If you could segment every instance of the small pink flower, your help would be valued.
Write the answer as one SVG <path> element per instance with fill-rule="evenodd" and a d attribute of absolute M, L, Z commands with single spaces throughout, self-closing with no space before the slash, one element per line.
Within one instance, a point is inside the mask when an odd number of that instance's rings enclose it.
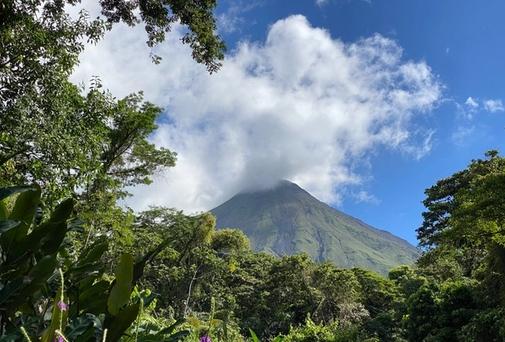
<path fill-rule="evenodd" d="M 204 336 L 200 337 L 200 338 L 199 342 L 212 342 L 209 336 Z"/>
<path fill-rule="evenodd" d="M 68 310 L 68 306 L 65 302 L 61 301 L 60 300 L 57 304 L 59 309 L 62 311 L 66 311 Z"/>
<path fill-rule="evenodd" d="M 55 342 L 64 342 L 64 340 L 62 336 L 58 335 L 58 336 L 55 340 Z"/>

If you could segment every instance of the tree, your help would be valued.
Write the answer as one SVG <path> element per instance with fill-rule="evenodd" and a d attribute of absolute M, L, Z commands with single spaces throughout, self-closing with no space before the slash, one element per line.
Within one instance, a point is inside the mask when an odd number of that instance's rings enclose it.
<path fill-rule="evenodd" d="M 405 324 L 408 340 L 413 342 L 424 341 L 429 336 L 435 335 L 438 327 L 438 323 L 437 319 L 439 314 L 436 296 L 438 289 L 436 285 L 432 283 L 421 286 L 421 287 L 408 300 L 408 315 Z"/>
<path fill-rule="evenodd" d="M 80 200 L 77 205 L 91 232 L 97 227 L 108 232 L 120 230 L 117 223 L 131 221 L 131 215 L 116 206 L 116 201 L 128 195 L 124 188 L 140 184 L 149 184 L 153 174 L 162 168 L 174 166 L 175 153 L 149 143 L 147 138 L 156 128 L 155 121 L 161 109 L 142 100 L 141 92 L 117 101 L 111 94 L 102 90 L 98 79 L 94 79 L 90 90 L 87 94 L 67 80 L 77 62 L 85 42 L 97 42 L 115 23 L 124 22 L 129 25 L 145 24 L 149 46 L 162 43 L 166 33 L 176 21 L 189 28 L 181 42 L 191 45 L 195 61 L 206 65 L 211 73 L 217 70 L 223 57 L 224 46 L 222 41 L 215 33 L 215 20 L 212 12 L 216 4 L 213 0 L 194 1 L 156 0 L 127 1 L 121 0 L 101 0 L 102 17 L 92 19 L 82 10 L 76 18 L 67 13 L 68 6 L 75 6 L 80 1 L 32 0 L 7 0 L 0 3 L 0 128 L 0 185 L 36 183 L 44 187 L 44 206 L 48 211 L 61 199 L 72 196 Z M 123 235 L 127 235 L 127 227 L 121 227 Z"/>
<path fill-rule="evenodd" d="M 473 160 L 466 169 L 438 182 L 426 191 L 427 197 L 424 202 L 428 210 L 423 214 L 424 220 L 423 224 L 418 230 L 418 237 L 426 249 L 418 264 L 420 272 L 431 278 L 430 287 L 424 285 L 408 299 L 409 313 L 407 327 L 411 341 L 421 340 L 429 335 L 432 340 L 455 340 L 456 336 L 465 340 L 498 340 L 504 335 L 499 326 L 489 323 L 492 318 L 498 321 L 503 320 L 502 311 L 505 300 L 505 158 L 500 157 L 497 151 L 489 151 L 483 160 Z"/>
<path fill-rule="evenodd" d="M 418 274 L 417 270 L 415 270 L 409 266 L 405 265 L 401 265 L 392 269 L 388 274 L 388 278 L 397 284 L 400 288 L 403 295 L 408 298 L 418 290 L 422 285 L 426 284 L 427 280 L 424 276 Z"/>
<path fill-rule="evenodd" d="M 315 289 L 312 285 L 312 277 L 314 266 L 309 257 L 305 254 L 290 256 L 284 257 L 272 265 L 265 285 L 265 289 L 268 294 L 265 299 L 270 312 L 266 313 L 264 317 L 270 317 L 269 323 L 264 333 L 270 335 L 275 335 L 281 333 L 288 333 L 290 325 L 299 325 L 304 323 L 308 314 L 313 312 L 317 305 L 314 293 Z"/>
<path fill-rule="evenodd" d="M 95 81 L 89 94 L 82 96 L 80 90 L 68 82 L 68 78 L 76 64 L 86 41 L 95 42 L 103 36 L 104 32 L 118 22 L 133 25 L 144 22 L 150 46 L 161 43 L 173 24 L 178 21 L 189 29 L 181 42 L 191 45 L 195 60 L 206 65 L 210 72 L 216 71 L 223 56 L 224 46 L 220 38 L 214 34 L 215 22 L 212 12 L 216 4 L 213 0 L 194 1 L 156 0 L 127 1 L 121 0 L 101 0 L 102 16 L 93 20 L 83 11 L 75 19 L 66 12 L 68 6 L 75 6 L 80 1 L 32 0 L 25 1 L 9 0 L 0 3 L 0 128 L 0 169 L 3 183 L 23 183 L 36 181 L 49 187 L 47 194 L 56 195 L 63 185 L 67 186 L 60 199 L 69 195 L 69 188 L 95 190 L 108 184 L 118 187 L 149 182 L 149 177 L 158 167 L 173 166 L 174 154 L 147 143 L 146 137 L 156 128 L 154 122 L 161 109 L 142 101 L 140 93 L 117 101 L 109 94 L 99 91 L 100 83 Z"/>
<path fill-rule="evenodd" d="M 361 291 L 361 287 L 354 273 L 350 270 L 346 270 L 338 269 L 330 263 L 324 263 L 316 266 L 314 273 L 314 277 L 313 281 L 319 292 L 320 297 L 319 302 L 313 316 L 316 321 L 326 323 L 338 322 L 343 326 L 349 325 L 347 320 L 350 307 L 358 302 Z"/>
<path fill-rule="evenodd" d="M 417 235 L 421 245 L 428 248 L 432 248 L 442 243 L 447 243 L 450 239 L 456 236 L 447 235 L 446 231 L 454 231 L 451 220 L 457 209 L 461 218 L 464 213 L 464 207 L 469 205 L 464 203 L 471 195 L 475 193 L 474 188 L 487 176 L 494 174 L 503 172 L 505 169 L 505 160 L 498 156 L 498 151 L 490 151 L 486 153 L 487 159 L 481 160 L 473 160 L 465 170 L 458 172 L 447 178 L 439 181 L 433 186 L 425 190 L 426 198 L 423 203 L 427 209 L 423 214 L 423 223 L 417 230 Z M 467 237 L 465 234 L 456 237 L 455 244 L 460 244 L 465 242 Z M 481 202 L 480 206 L 487 204 L 494 204 L 490 199 L 486 202 Z M 473 210 L 466 210 L 470 214 Z"/>
<path fill-rule="evenodd" d="M 266 335 L 265 332 L 271 320 L 267 319 L 272 311 L 276 309 L 268 301 L 269 292 L 267 286 L 270 276 L 270 272 L 273 266 L 277 261 L 275 257 L 268 254 L 247 252 L 249 253 L 240 253 L 235 260 L 236 263 L 233 272 L 228 271 L 223 274 L 223 279 L 226 285 L 225 290 L 235 298 L 236 306 L 234 310 L 234 314 L 241 323 L 242 331 L 244 335 L 249 335 L 249 329 L 256 331 L 261 335 Z"/>
<path fill-rule="evenodd" d="M 423 214 L 424 218 L 423 226 L 418 229 L 418 236 L 431 251 L 422 258 L 421 262 L 426 264 L 428 260 L 434 260 L 441 259 L 441 251 L 446 258 L 451 257 L 460 265 L 464 276 L 472 276 L 485 262 L 496 273 L 505 275 L 505 261 L 502 257 L 505 249 L 505 159 L 499 156 L 496 151 L 491 151 L 486 154 L 487 160 L 473 160 L 468 168 L 448 178 L 438 182 L 435 186 L 427 190 L 428 197 L 425 201 L 428 211 Z M 432 253 L 438 254 L 437 258 L 429 258 Z"/>
<path fill-rule="evenodd" d="M 75 65 L 86 40 L 94 42 L 101 38 L 106 30 L 111 28 L 113 24 L 120 22 L 133 26 L 143 22 L 148 37 L 147 44 L 153 46 L 164 41 L 165 35 L 174 23 L 179 22 L 188 28 L 182 42 L 191 46 L 195 60 L 206 65 L 211 72 L 216 71 L 220 65 L 219 61 L 223 58 L 224 42 L 215 34 L 216 26 L 213 11 L 216 5 L 216 0 L 187 1 L 171 0 L 142 0 L 136 1 L 114 0 L 98 0 L 103 16 L 91 20 L 85 11 L 81 11 L 75 20 L 66 11 L 68 6 L 75 6 L 80 0 L 5 0 L 0 5 L 0 72 L 2 76 L 2 85 L 0 96 L 2 100 L 11 99 L 34 90 L 34 86 L 50 83 L 52 75 L 62 72 L 67 75 Z"/>
<path fill-rule="evenodd" d="M 141 213 L 136 220 L 133 230 L 135 242 L 125 250 L 137 253 L 142 253 L 150 249 L 152 244 L 161 241 L 169 241 L 164 252 L 160 253 L 159 257 L 153 265 L 146 268 L 144 284 L 150 288 L 156 289 L 160 295 L 161 308 L 172 308 L 176 317 L 183 317 L 210 309 L 211 298 L 214 298 L 219 310 L 233 304 L 230 293 L 224 289 L 228 274 L 236 267 L 235 256 L 249 251 L 243 243 L 248 242 L 243 233 L 230 230 L 215 232 L 215 219 L 211 214 L 207 213 L 196 215 L 185 215 L 180 211 L 159 207 L 154 207 Z"/>
<path fill-rule="evenodd" d="M 152 238 L 145 245 L 144 254 L 139 254 L 135 263 L 131 254 L 122 254 L 114 280 L 103 272 L 115 263 L 111 257 L 131 247 L 134 241 L 129 229 L 134 223 L 132 212 L 118 207 L 116 201 L 127 195 L 125 187 L 150 183 L 152 175 L 161 168 L 173 166 L 176 154 L 148 143 L 147 137 L 156 129 L 155 120 L 161 109 L 142 100 L 141 94 L 134 94 L 118 100 L 102 90 L 98 80 L 94 80 L 90 91 L 86 93 L 68 81 L 86 40 L 95 42 L 118 21 L 133 25 L 144 22 L 150 46 L 161 43 L 173 24 L 178 21 L 189 29 L 181 41 L 191 46 L 195 60 L 206 65 L 210 73 L 217 70 L 223 57 L 224 44 L 215 34 L 214 1 L 142 0 L 137 1 L 99 0 L 103 17 L 91 20 L 84 11 L 75 19 L 66 12 L 67 7 L 77 4 L 78 0 L 7 0 L 0 5 L 0 184 L 35 183 L 45 187 L 43 201 L 31 201 L 20 195 L 23 205 L 30 206 L 30 217 L 18 217 L 17 200 L 8 221 L 1 221 L 2 242 L 0 248 L 3 269 L 0 290 L 3 303 L 0 314 L 9 319 L 9 329 L 38 320 L 33 336 L 37 336 L 47 326 L 49 334 L 42 340 L 55 340 L 57 324 L 62 331 L 68 303 L 70 303 L 68 338 L 93 339 L 96 325 L 108 330 L 107 341 L 118 340 L 132 322 L 136 319 L 142 305 L 153 298 L 145 298 L 133 288 L 144 272 L 144 267 L 166 248 L 165 257 L 175 255 L 175 261 L 184 278 L 179 284 L 185 284 L 191 274 L 185 307 L 208 309 L 205 297 L 213 289 L 206 286 L 217 271 L 225 270 L 229 261 L 219 257 L 216 250 L 210 249 L 215 221 L 211 215 L 204 214 L 191 217 L 171 212 L 172 221 L 178 225 L 165 236 L 161 234 L 154 249 Z M 37 222 L 47 212 L 61 213 L 61 204 L 67 209 L 65 220 L 71 215 L 72 209 L 59 202 L 67 196 L 78 199 L 75 207 L 87 224 L 88 232 L 86 239 L 78 231 L 68 232 L 66 222 Z M 53 304 L 52 322 L 46 322 L 46 312 L 30 315 L 44 304 L 47 311 L 54 290 L 51 281 L 57 263 L 65 266 L 68 292 L 63 294 L 63 282 Z M 232 234 L 232 239 L 221 238 L 220 248 L 242 249 L 240 236 Z M 110 234 L 110 227 L 118 228 L 124 236 L 107 234 L 109 245 L 103 236 L 90 237 L 93 229 Z M 139 335 L 147 340 L 163 340 L 173 326 L 156 334 L 146 333 Z M 0 202 L 0 216 L 7 215 L 9 210 Z M 73 218 L 73 231 L 82 227 Z M 203 274 L 202 282 L 194 281 L 198 273 Z M 25 299 L 30 299 L 31 308 L 26 306 Z M 159 62 L 159 57 L 153 56 L 154 62 Z M 69 302 L 62 302 L 65 295 Z M 77 336 L 84 331 L 86 336 Z"/>
<path fill-rule="evenodd" d="M 175 154 L 164 148 L 158 148 L 147 141 L 148 136 L 156 129 L 155 120 L 161 110 L 150 103 L 142 102 L 142 94 L 132 95 L 118 101 L 109 94 L 94 88 L 86 97 L 80 95 L 78 89 L 67 82 L 65 92 L 53 99 L 54 103 L 49 106 L 55 112 L 50 115 L 44 113 L 39 116 L 25 115 L 23 110 L 17 117 L 20 124 L 11 129 L 5 140 L 19 145 L 18 137 L 23 139 L 24 151 L 17 153 L 2 165 L 2 181 L 11 183 L 36 182 L 51 192 L 56 198 L 48 198 L 48 204 L 63 197 L 80 193 L 81 198 L 90 199 L 98 193 L 108 191 L 121 199 L 126 194 L 123 189 L 127 186 L 150 183 L 150 176 L 160 168 L 174 166 Z"/>
<path fill-rule="evenodd" d="M 373 272 L 355 268 L 353 272 L 358 280 L 361 290 L 359 302 L 363 304 L 365 308 L 370 314 L 370 319 L 364 322 L 365 329 L 373 336 L 378 336 L 381 340 L 388 341 L 393 341 L 399 337 L 400 321 L 404 303 L 404 298 L 402 297 L 398 287 L 395 282 L 385 278 Z"/>
<path fill-rule="evenodd" d="M 101 0 L 102 13 L 107 19 L 107 23 L 116 23 L 122 21 L 131 26 L 143 21 L 148 38 L 147 44 L 151 46 L 163 42 L 166 32 L 170 31 L 173 24 L 179 22 L 187 27 L 189 31 L 182 37 L 182 42 L 189 45 L 193 52 L 193 58 L 199 63 L 205 64 L 210 72 L 216 71 L 220 66 L 219 60 L 223 58 L 224 42 L 215 34 L 216 26 L 213 10 L 216 5 L 216 0 L 185 1 L 181 0 L 142 0 L 136 1 L 114 0 Z"/>
<path fill-rule="evenodd" d="M 239 253 L 246 252 L 250 250 L 250 243 L 248 238 L 242 231 L 234 229 L 223 229 L 215 232 L 212 237 L 211 246 L 216 252 L 226 255 L 236 255 Z"/>

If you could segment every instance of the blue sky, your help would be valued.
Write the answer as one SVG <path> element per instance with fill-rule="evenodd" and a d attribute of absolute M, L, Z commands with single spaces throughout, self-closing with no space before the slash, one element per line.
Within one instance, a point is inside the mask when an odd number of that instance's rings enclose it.
<path fill-rule="evenodd" d="M 315 26 L 329 30 L 332 36 L 350 42 L 379 33 L 394 40 L 402 47 L 405 59 L 423 60 L 428 64 L 444 86 L 443 99 L 429 115 L 418 124 L 434 129 L 434 134 L 431 151 L 419 160 L 386 148 L 379 148 L 368 154 L 370 165 L 363 171 L 370 177 L 362 187 L 377 200 L 362 202 L 345 196 L 338 208 L 377 227 L 386 229 L 416 244 L 415 229 L 421 222 L 423 191 L 437 180 L 465 167 L 471 159 L 482 157 L 485 151 L 491 149 L 504 150 L 505 111 L 490 112 L 484 109 L 482 104 L 469 115 L 465 103 L 469 97 L 481 101 L 504 98 L 505 66 L 505 21 L 503 17 L 505 2 L 501 1 L 452 0 L 442 1 L 410 0 L 365 1 L 357 0 L 329 0 L 319 5 L 314 1 L 258 1 L 253 6 L 250 2 L 220 1 L 219 12 L 222 16 L 231 15 L 235 16 L 235 24 L 222 32 L 230 50 L 242 39 L 264 41 L 269 25 L 292 14 L 302 14 Z"/>
<path fill-rule="evenodd" d="M 143 27 L 128 28 L 118 24 L 96 45 L 87 46 L 72 77 L 74 81 L 87 83 L 94 74 L 100 76 L 103 85 L 119 98 L 142 89 L 146 99 L 164 108 L 152 142 L 178 152 L 177 166 L 156 174 L 153 185 L 132 189 L 134 196 L 125 203 L 138 211 L 155 204 L 178 208 L 190 213 L 212 209 L 240 191 L 271 187 L 281 178 L 294 181 L 320 199 L 376 227 L 388 230 L 416 245 L 415 230 L 420 224 L 424 189 L 464 167 L 473 159 L 482 157 L 488 149 L 505 150 L 503 135 L 505 127 L 504 89 L 505 71 L 505 23 L 502 19 L 505 8 L 504 1 L 350 0 L 307 0 L 302 1 L 258 0 L 219 0 L 217 12 L 219 32 L 229 46 L 221 70 L 212 75 L 192 60 L 190 49 L 179 42 L 185 30 L 177 25 L 155 52 L 164 59 L 159 65 L 152 65 Z M 91 13 L 97 13 L 98 8 L 90 8 Z"/>

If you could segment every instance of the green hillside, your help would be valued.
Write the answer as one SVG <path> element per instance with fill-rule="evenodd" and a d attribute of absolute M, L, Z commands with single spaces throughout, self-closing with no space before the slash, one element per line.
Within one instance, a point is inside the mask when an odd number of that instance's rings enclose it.
<path fill-rule="evenodd" d="M 269 190 L 239 194 L 211 211 L 217 216 L 217 227 L 222 228 L 227 227 L 240 228 L 249 236 L 253 248 L 258 251 L 264 251 L 277 255 L 290 255 L 304 251 L 317 261 L 329 260 L 342 267 L 364 267 L 384 274 L 393 267 L 400 264 L 411 264 L 418 256 L 418 250 L 406 241 L 385 231 L 374 228 L 319 201 L 297 185 L 283 180 L 277 187 Z"/>

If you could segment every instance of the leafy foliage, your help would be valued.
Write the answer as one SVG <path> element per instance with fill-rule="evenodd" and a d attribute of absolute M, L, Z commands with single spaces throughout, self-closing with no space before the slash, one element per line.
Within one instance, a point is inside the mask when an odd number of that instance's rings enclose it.
<path fill-rule="evenodd" d="M 182 41 L 193 49 L 193 57 L 212 72 L 218 69 L 224 46 L 215 33 L 214 0 L 189 1 L 169 0 L 100 0 L 101 18 L 91 19 L 84 12 L 73 18 L 65 10 L 79 1 L 9 0 L 0 2 L 0 264 L 0 340 L 75 341 L 231 341 L 369 341 L 503 341 L 505 337 L 505 161 L 495 150 L 487 153 L 485 159 L 472 161 L 468 167 L 426 189 L 424 221 L 417 233 L 424 253 L 415 266 L 401 266 L 391 269 L 387 278 L 363 268 L 341 269 L 330 263 L 319 263 L 325 251 L 320 250 L 310 255 L 275 256 L 251 251 L 249 240 L 241 231 L 230 229 L 216 230 L 215 218 L 208 212 L 189 216 L 178 210 L 155 207 L 139 214 L 119 206 L 118 200 L 128 195 L 127 187 L 149 183 L 157 170 L 175 165 L 175 153 L 151 144 L 147 138 L 155 130 L 160 108 L 143 101 L 141 92 L 118 100 L 102 88 L 97 78 L 87 92 L 67 80 L 86 41 L 95 42 L 116 23 L 145 24 L 149 47 L 162 42 L 176 21 L 189 28 Z M 308 205 L 322 225 L 326 219 L 336 224 L 344 222 L 348 232 L 362 231 L 352 218 L 328 216 L 324 205 Z M 301 191 L 287 187 L 276 194 L 310 204 Z M 252 202 L 242 201 L 232 215 L 247 217 L 252 210 Z M 285 221 L 266 215 L 258 225 L 275 224 L 281 229 L 287 225 Z M 382 255 L 379 261 L 382 271 L 389 270 L 391 255 Z M 267 235 L 253 236 L 253 244 L 271 242 Z M 289 223 L 304 223 L 304 215 L 291 215 Z M 391 245 L 381 239 L 374 249 L 390 249 Z M 396 240 L 404 258 L 409 249 Z M 254 204 L 276 200 L 271 198 L 255 198 Z M 332 248 L 343 249 L 335 240 L 329 239 Z M 295 242 L 305 244 L 303 233 Z M 329 236 L 317 235 L 321 242 Z M 284 244 L 280 252 L 289 251 Z"/>
<path fill-rule="evenodd" d="M 108 341 L 117 341 L 133 323 L 139 314 L 143 299 L 139 296 L 132 298 L 133 289 L 138 280 L 134 273 L 135 267 L 143 267 L 142 258 L 135 262 L 132 256 L 127 254 L 123 255 L 117 266 L 116 274 L 111 283 L 105 275 L 103 265 L 100 261 L 107 248 L 107 243 L 99 241 L 84 250 L 76 263 L 65 258 L 64 241 L 69 229 L 68 223 L 73 211 L 73 200 L 63 201 L 57 206 L 48 219 L 37 218 L 36 214 L 41 195 L 40 187 L 34 186 L 2 189 L 4 199 L 0 202 L 3 207 L 9 195 L 19 194 L 15 200 L 11 210 L 5 210 L 0 222 L 16 222 L 8 229 L 4 229 L 0 236 L 0 257 L 2 261 L 0 268 L 0 316 L 3 335 L 19 335 L 21 326 L 32 336 L 40 336 L 42 341 L 52 341 L 60 334 L 71 336 L 76 340 L 87 341 L 97 334 L 106 336 Z M 160 249 L 156 247 L 152 253 L 159 253 Z M 60 272 L 60 282 L 54 282 Z"/>
<path fill-rule="evenodd" d="M 473 160 L 467 168 L 441 181 L 426 191 L 427 197 L 424 202 L 428 210 L 424 214 L 424 224 L 417 230 L 420 242 L 428 248 L 419 261 L 419 265 L 432 280 L 418 289 L 409 299 L 409 316 L 406 322 L 411 340 L 418 341 L 428 339 L 440 340 L 455 339 L 467 341 L 480 340 L 496 341 L 504 338 L 502 329 L 489 322 L 489 317 L 494 317 L 496 322 L 500 321 L 505 295 L 503 284 L 505 273 L 505 265 L 503 200 L 505 193 L 505 159 L 499 156 L 497 151 L 489 151 L 483 160 Z M 483 335 L 476 335 L 479 330 Z"/>

